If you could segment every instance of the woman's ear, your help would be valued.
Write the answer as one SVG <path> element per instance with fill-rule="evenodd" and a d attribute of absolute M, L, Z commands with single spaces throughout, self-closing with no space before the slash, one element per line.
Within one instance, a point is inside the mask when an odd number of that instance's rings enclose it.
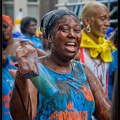
<path fill-rule="evenodd" d="M 48 36 L 48 41 L 49 43 L 53 42 L 53 37 L 50 33 Z"/>

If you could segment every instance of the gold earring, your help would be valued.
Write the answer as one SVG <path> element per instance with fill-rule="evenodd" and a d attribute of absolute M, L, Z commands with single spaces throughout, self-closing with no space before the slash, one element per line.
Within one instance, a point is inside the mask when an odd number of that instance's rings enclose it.
<path fill-rule="evenodd" d="M 86 32 L 90 33 L 91 32 L 91 28 L 89 24 L 86 28 Z"/>
<path fill-rule="evenodd" d="M 52 40 L 50 37 L 48 40 L 51 44 Z"/>

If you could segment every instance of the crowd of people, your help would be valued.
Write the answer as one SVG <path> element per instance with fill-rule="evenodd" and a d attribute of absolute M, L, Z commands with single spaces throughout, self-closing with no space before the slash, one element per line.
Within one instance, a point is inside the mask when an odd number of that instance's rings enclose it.
<path fill-rule="evenodd" d="M 117 79 L 118 65 L 118 49 L 115 43 L 117 39 L 116 35 L 118 31 L 116 29 L 108 36 L 110 25 L 109 18 L 110 20 L 110 14 L 107 6 L 102 3 L 93 1 L 94 2 L 89 2 L 84 5 L 81 12 L 81 21 L 76 14 L 71 11 L 67 9 L 59 9 L 53 10 L 45 14 L 41 20 L 40 29 L 42 33 L 40 36 L 36 36 L 37 24 L 37 20 L 32 17 L 26 17 L 22 19 L 20 28 L 22 33 L 15 31 L 13 33 L 13 21 L 10 16 L 6 15 L 2 15 L 2 120 L 19 120 L 67 120 L 77 120 L 81 119 L 88 120 L 94 119 L 99 120 L 113 120 L 116 118 L 117 112 L 112 113 L 112 109 L 116 109 L 116 104 L 117 94 L 116 96 L 118 77 Z M 83 27 L 79 22 L 82 21 Z M 54 93 L 55 89 L 57 92 Z"/>

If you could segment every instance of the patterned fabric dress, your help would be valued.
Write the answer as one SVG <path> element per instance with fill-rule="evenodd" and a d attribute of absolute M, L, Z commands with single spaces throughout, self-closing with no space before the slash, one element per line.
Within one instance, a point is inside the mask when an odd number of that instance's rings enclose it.
<path fill-rule="evenodd" d="M 10 58 L 11 57 L 7 56 L 8 59 L 7 60 L 3 65 L 2 72 L 2 120 L 11 120 L 9 108 L 10 97 L 11 97 L 12 92 L 14 84 L 14 80 L 10 73 L 9 74 L 8 69 L 18 69 L 14 66 L 10 65 L 10 60 L 9 62 Z"/>
<path fill-rule="evenodd" d="M 47 71 L 52 78 L 56 84 L 59 90 L 59 92 L 49 99 L 45 99 L 39 92 L 39 106 L 38 104 L 36 119 L 34 120 L 90 120 L 95 109 L 95 105 L 94 98 L 92 94 L 91 90 L 84 72 L 82 66 L 80 62 L 73 60 L 72 63 L 72 72 L 71 72 L 68 74 L 60 74 L 53 71 L 48 68 L 40 63 L 39 62 L 39 67 L 42 68 L 44 68 L 44 71 Z M 43 70 L 38 69 L 41 73 Z M 46 78 L 48 75 L 49 74 L 46 74 Z"/>

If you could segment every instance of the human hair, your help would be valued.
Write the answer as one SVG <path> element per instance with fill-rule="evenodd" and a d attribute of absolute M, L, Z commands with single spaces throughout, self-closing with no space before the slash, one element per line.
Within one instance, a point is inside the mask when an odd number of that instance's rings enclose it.
<path fill-rule="evenodd" d="M 81 19 L 83 23 L 84 16 L 85 17 L 91 17 L 95 14 L 93 13 L 96 13 L 96 8 L 99 7 L 106 7 L 107 9 L 107 6 L 106 5 L 96 1 L 92 1 L 90 2 L 89 2 L 83 6 L 81 13 Z"/>
<path fill-rule="evenodd" d="M 22 33 L 24 33 L 22 34 L 26 33 L 26 29 L 30 24 L 31 21 L 35 21 L 33 22 L 37 23 L 37 20 L 35 18 L 31 17 L 26 17 L 22 19 L 20 28 Z"/>
<path fill-rule="evenodd" d="M 44 38 L 48 38 L 48 36 L 52 30 L 55 24 L 62 16 L 67 15 L 73 15 L 74 16 L 79 20 L 76 14 L 73 13 L 73 12 L 66 9 L 59 9 L 51 11 L 44 15 L 41 21 L 41 24 L 40 29 L 42 32 L 44 36 Z"/>

